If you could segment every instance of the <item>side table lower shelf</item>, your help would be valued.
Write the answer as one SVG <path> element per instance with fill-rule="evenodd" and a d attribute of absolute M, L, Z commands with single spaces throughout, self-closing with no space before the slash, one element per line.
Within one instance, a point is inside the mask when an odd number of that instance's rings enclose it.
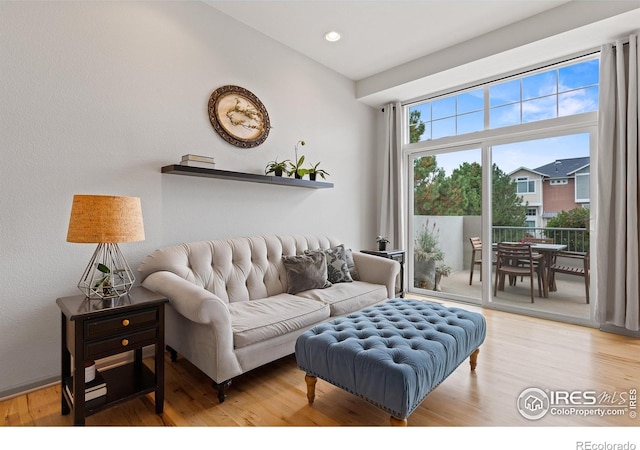
<path fill-rule="evenodd" d="M 88 416 L 99 412 L 107 408 L 148 393 L 154 392 L 156 385 L 155 375 L 147 366 L 143 364 L 139 366 L 135 363 L 129 363 L 100 371 L 107 385 L 107 394 L 103 396 L 85 402 L 85 415 Z M 73 399 L 69 394 L 67 388 L 72 391 L 72 378 L 67 378 L 64 383 L 63 392 L 68 402 L 73 403 Z"/>

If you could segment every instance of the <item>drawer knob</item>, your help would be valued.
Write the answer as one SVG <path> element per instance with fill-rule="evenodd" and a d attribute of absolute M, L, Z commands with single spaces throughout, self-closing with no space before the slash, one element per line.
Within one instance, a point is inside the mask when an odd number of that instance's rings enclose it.
<path fill-rule="evenodd" d="M 126 339 L 122 339 L 121 343 L 123 347 L 124 346 L 127 346 L 129 343 L 130 342 Z"/>
<path fill-rule="evenodd" d="M 131 323 L 130 322 L 128 319 L 124 319 L 122 322 L 122 325 L 126 327 L 127 326 Z"/>

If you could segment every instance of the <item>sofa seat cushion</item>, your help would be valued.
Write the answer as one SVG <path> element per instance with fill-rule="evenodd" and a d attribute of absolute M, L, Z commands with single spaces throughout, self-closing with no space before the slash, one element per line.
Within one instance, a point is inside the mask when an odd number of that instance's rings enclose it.
<path fill-rule="evenodd" d="M 308 298 L 330 306 L 331 316 L 339 316 L 351 313 L 388 299 L 387 294 L 387 290 L 384 285 L 374 284 L 361 281 L 354 281 L 350 283 L 341 283 L 335 284 L 326 289 L 316 289 L 298 293 L 297 296 Z"/>
<path fill-rule="evenodd" d="M 329 318 L 330 309 L 328 305 L 305 298 L 284 293 L 263 299 L 230 303 L 228 307 L 231 317 L 234 342 L 234 347 L 239 348 L 292 332 L 297 330 L 301 330 Z"/>

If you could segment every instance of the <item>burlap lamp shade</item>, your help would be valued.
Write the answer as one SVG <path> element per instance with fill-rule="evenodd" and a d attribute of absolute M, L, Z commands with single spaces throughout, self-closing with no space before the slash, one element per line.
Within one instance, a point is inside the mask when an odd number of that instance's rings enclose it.
<path fill-rule="evenodd" d="M 74 195 L 66 241 L 77 243 L 99 243 L 78 285 L 79 289 L 89 298 L 115 298 L 127 294 L 135 281 L 134 275 L 116 243 L 140 241 L 145 239 L 140 198 L 136 197 L 129 197 L 98 195 Z"/>

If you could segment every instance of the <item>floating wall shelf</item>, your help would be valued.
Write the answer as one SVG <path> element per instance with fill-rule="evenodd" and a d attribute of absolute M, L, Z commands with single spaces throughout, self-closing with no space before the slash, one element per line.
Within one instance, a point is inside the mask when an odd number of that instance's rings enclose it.
<path fill-rule="evenodd" d="M 224 179 L 240 181 L 282 185 L 317 189 L 328 188 L 333 188 L 333 183 L 314 181 L 308 180 L 274 176 L 246 173 L 205 168 L 175 164 L 162 167 L 162 173 Z"/>

